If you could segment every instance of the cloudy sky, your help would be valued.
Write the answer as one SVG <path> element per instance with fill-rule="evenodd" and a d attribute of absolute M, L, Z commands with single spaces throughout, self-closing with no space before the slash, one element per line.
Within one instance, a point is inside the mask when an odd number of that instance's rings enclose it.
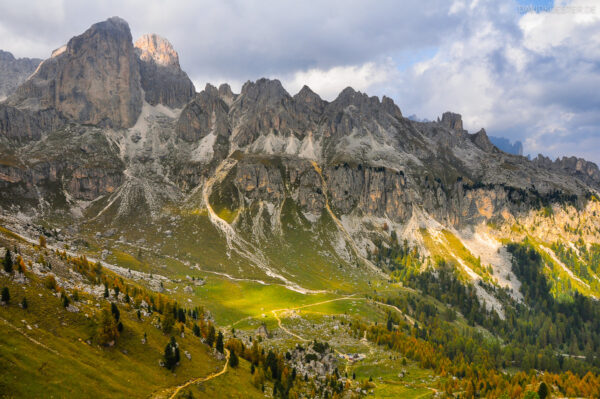
<path fill-rule="evenodd" d="M 98 21 L 117 15 L 129 21 L 134 39 L 144 33 L 157 33 L 169 39 L 179 53 L 181 64 L 200 90 L 208 81 L 215 84 L 227 82 L 237 91 L 245 81 L 262 77 L 279 78 L 292 95 L 306 83 L 325 99 L 332 100 L 347 85 L 376 96 L 387 95 L 394 99 L 405 115 L 416 115 L 420 118 L 434 119 L 447 110 L 462 113 L 466 129 L 472 132 L 484 126 L 489 134 L 523 141 L 526 154 L 542 153 L 552 156 L 577 155 L 600 163 L 600 0 L 455 0 L 351 1 L 220 0 L 210 1 L 116 0 L 94 1 L 68 0 L 0 0 L 0 48 L 12 52 L 15 56 L 47 58 L 50 52 Z"/>

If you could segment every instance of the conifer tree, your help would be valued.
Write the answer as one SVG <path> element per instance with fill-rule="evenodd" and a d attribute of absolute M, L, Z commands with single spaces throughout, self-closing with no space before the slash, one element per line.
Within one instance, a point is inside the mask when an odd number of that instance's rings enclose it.
<path fill-rule="evenodd" d="M 66 293 L 63 292 L 62 297 L 62 305 L 65 309 L 66 308 L 68 307 L 70 302 L 66 294 Z"/>
<path fill-rule="evenodd" d="M 229 364 L 232 368 L 236 368 L 239 364 L 239 360 L 237 354 L 236 356 L 235 350 L 231 349 L 230 354 Z"/>
<path fill-rule="evenodd" d="M 119 322 L 120 318 L 120 312 L 116 304 L 115 303 L 111 303 L 111 312 L 116 322 Z"/>
<path fill-rule="evenodd" d="M 176 366 L 179 361 L 179 350 L 176 342 L 174 337 L 171 337 L 171 340 L 167 344 L 164 351 L 164 364 L 166 368 L 172 371 Z"/>
<path fill-rule="evenodd" d="M 212 347 L 214 343 L 215 339 L 215 335 L 216 333 L 213 325 L 211 324 L 209 328 L 209 331 L 206 340 L 206 344 L 210 347 Z"/>
<path fill-rule="evenodd" d="M 9 290 L 7 287 L 3 287 L 2 289 L 1 296 L 1 301 L 7 304 L 9 303 L 10 299 L 10 295 Z"/>
<path fill-rule="evenodd" d="M 23 309 L 27 309 L 28 307 L 28 303 L 26 298 L 24 297 L 21 302 L 21 306 Z"/>
<path fill-rule="evenodd" d="M 5 254 L 4 263 L 4 271 L 8 273 L 12 273 L 13 269 L 13 261 L 12 256 L 10 250 L 7 249 Z"/>
<path fill-rule="evenodd" d="M 541 382 L 537 392 L 540 399 L 546 399 L 549 395 L 549 390 L 548 386 L 545 382 Z"/>
<path fill-rule="evenodd" d="M 223 353 L 224 349 L 223 340 L 223 336 L 222 332 L 219 331 L 218 336 L 217 334 L 216 346 L 215 346 L 217 351 L 221 353 Z"/>

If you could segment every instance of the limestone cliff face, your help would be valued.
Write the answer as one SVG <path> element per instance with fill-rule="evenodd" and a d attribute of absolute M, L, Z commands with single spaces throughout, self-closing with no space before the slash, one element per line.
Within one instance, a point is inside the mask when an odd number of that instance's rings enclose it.
<path fill-rule="evenodd" d="M 472 135 L 462 128 L 462 120 L 460 114 L 446 113 L 439 122 L 418 123 L 404 118 L 399 108 L 388 97 L 381 100 L 347 88 L 332 102 L 324 101 L 306 86 L 296 96 L 290 96 L 278 81 L 262 79 L 244 84 L 240 95 L 231 94 L 229 89 L 218 90 L 209 85 L 183 111 L 177 123 L 177 136 L 197 151 L 211 149 L 210 160 L 217 163 L 232 155 L 239 160 L 231 174 L 237 190 L 248 203 L 269 202 L 280 205 L 287 197 L 296 202 L 303 211 L 315 214 L 324 212 L 326 201 L 337 216 L 352 215 L 383 217 L 398 223 L 408 222 L 416 207 L 449 225 L 465 225 L 521 213 L 550 200 L 583 198 L 588 189 L 584 180 L 572 178 L 565 170 L 544 171 L 526 159 L 501 152 L 491 143 L 484 129 Z M 213 136 L 219 137 L 221 144 L 207 140 Z M 211 167 L 206 167 L 206 177 L 210 175 Z M 232 194 L 232 201 L 237 201 L 237 194 Z"/>
<path fill-rule="evenodd" d="M 94 25 L 81 35 L 71 39 L 65 47 L 54 52 L 52 57 L 42 63 L 30 79 L 17 89 L 14 95 L 9 98 L 9 104 L 21 108 L 36 110 L 54 109 L 66 118 L 80 123 L 116 127 L 130 127 L 136 122 L 141 110 L 142 100 L 139 69 L 128 24 L 120 18 L 115 17 Z"/>
<path fill-rule="evenodd" d="M 8 96 L 34 72 L 42 60 L 38 59 L 23 58 L 17 59 L 9 52 L 0 50 L 0 101 Z"/>
<path fill-rule="evenodd" d="M 437 122 L 416 122 L 403 117 L 401 110 L 387 96 L 380 99 L 346 87 L 333 102 L 324 101 L 306 85 L 292 97 L 277 80 L 262 79 L 244 84 L 238 95 L 228 85 L 208 86 L 198 94 L 179 65 L 178 55 L 168 41 L 155 35 L 145 35 L 133 45 L 127 24 L 116 17 L 95 25 L 55 52 L 0 108 L 0 149 L 0 183 L 5 199 L 60 197 L 89 201 L 104 196 L 124 209 L 137 209 L 136 201 L 146 202 L 159 212 L 163 201 L 178 201 L 190 194 L 201 193 L 206 181 L 213 180 L 217 200 L 246 209 L 265 204 L 281 210 L 288 202 L 311 217 L 331 211 L 337 217 L 380 218 L 399 224 L 407 223 L 415 213 L 423 211 L 445 225 L 462 226 L 498 219 L 509 219 L 556 200 L 583 203 L 591 190 L 599 188 L 600 174 L 596 165 L 571 157 L 554 162 L 541 157 L 533 161 L 497 150 L 483 129 L 473 135 L 463 128 L 461 115 L 447 112 Z"/>
<path fill-rule="evenodd" d="M 21 109 L 0 103 L 0 134 L 12 141 L 22 143 L 34 140 L 40 140 L 44 132 L 51 131 L 63 125 L 63 120 L 59 116 L 54 109 L 50 109 L 34 111 L 25 109 Z"/>
<path fill-rule="evenodd" d="M 184 71 L 180 69 L 178 54 L 167 40 L 155 34 L 148 34 L 143 36 L 135 42 L 135 46 L 136 52 L 139 58 L 139 63 L 141 79 L 141 84 L 145 94 L 145 100 L 152 105 L 161 104 L 174 108 L 180 108 L 189 102 L 193 97 L 195 93 L 195 89 L 193 84 Z"/>

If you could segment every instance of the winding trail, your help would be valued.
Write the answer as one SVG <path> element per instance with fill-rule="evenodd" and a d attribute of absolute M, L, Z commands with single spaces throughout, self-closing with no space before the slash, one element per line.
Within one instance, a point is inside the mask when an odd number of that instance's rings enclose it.
<path fill-rule="evenodd" d="M 164 390 L 157 394 L 151 397 L 156 398 L 156 399 L 166 397 L 162 395 L 169 392 L 170 390 L 174 389 L 173 393 L 167 398 L 174 399 L 178 395 L 181 390 L 186 388 L 191 385 L 208 381 L 224 374 L 227 372 L 229 363 L 230 355 L 230 351 L 225 348 L 226 354 L 226 362 L 222 370 L 204 377 L 201 377 L 190 380 L 187 382 L 174 388 L 169 388 Z"/>

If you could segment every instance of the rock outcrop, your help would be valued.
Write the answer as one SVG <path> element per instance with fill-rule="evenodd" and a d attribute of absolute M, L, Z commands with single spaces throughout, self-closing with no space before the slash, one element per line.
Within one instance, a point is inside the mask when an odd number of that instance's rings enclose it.
<path fill-rule="evenodd" d="M 36 69 L 42 61 L 41 59 L 22 58 L 17 59 L 9 52 L 0 50 L 0 101 L 2 100 L 14 92 L 16 88 L 26 80 Z"/>
<path fill-rule="evenodd" d="M 17 89 L 8 101 L 10 105 L 35 111 L 53 109 L 66 118 L 80 123 L 107 126 L 118 128 L 134 126 L 141 111 L 142 103 L 139 68 L 128 24 L 120 18 L 114 17 L 102 22 L 95 24 L 81 35 L 71 39 L 66 46 L 55 51 L 50 59 L 44 61 L 30 79 Z"/>
<path fill-rule="evenodd" d="M 533 160 L 533 163 L 545 169 L 553 171 L 566 173 L 575 177 L 579 178 L 600 190 L 600 171 L 597 165 L 584 159 L 575 157 L 566 157 L 558 158 L 554 161 L 540 154 Z"/>
<path fill-rule="evenodd" d="M 167 40 L 155 34 L 148 34 L 143 36 L 135 42 L 135 47 L 139 60 L 141 84 L 145 94 L 145 100 L 152 105 L 161 104 L 174 108 L 180 108 L 189 102 L 193 97 L 195 93 L 195 89 L 193 84 L 186 74 L 180 67 L 178 54 Z"/>
<path fill-rule="evenodd" d="M 462 117 L 460 114 L 458 114 L 450 112 L 445 112 L 442 116 L 441 123 L 447 127 L 454 130 L 461 131 L 463 130 Z"/>
<path fill-rule="evenodd" d="M 492 152 L 495 148 L 494 144 L 490 141 L 484 128 L 481 129 L 476 133 L 472 136 L 473 141 L 478 147 L 487 152 Z"/>

